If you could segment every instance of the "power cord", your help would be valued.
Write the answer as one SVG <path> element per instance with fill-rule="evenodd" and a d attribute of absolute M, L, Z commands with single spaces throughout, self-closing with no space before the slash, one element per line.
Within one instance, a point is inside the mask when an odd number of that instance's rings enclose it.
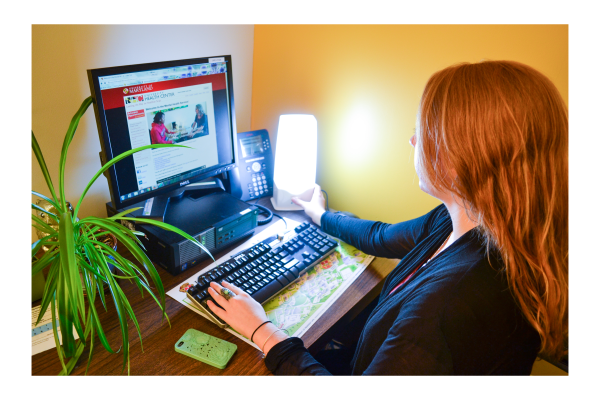
<path fill-rule="evenodd" d="M 258 226 L 268 224 L 272 219 L 274 215 L 284 221 L 285 227 L 287 230 L 287 223 L 284 218 L 268 209 L 268 208 L 261 205 L 257 204 L 258 200 L 258 198 L 254 203 L 253 205 L 261 210 L 261 214 L 267 213 L 267 217 L 261 220 L 256 221 Z"/>
<path fill-rule="evenodd" d="M 328 195 L 326 191 L 322 189 L 321 190 L 324 194 L 325 192 L 326 200 L 326 211 L 329 211 L 328 200 Z"/>

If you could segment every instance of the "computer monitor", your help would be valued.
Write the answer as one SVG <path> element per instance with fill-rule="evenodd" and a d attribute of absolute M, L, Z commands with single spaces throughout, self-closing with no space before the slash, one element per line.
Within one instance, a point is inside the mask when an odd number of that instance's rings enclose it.
<path fill-rule="evenodd" d="M 233 168 L 235 164 L 235 146 L 236 129 L 232 80 L 232 67 L 231 55 L 141 64 L 88 70 L 88 76 L 100 138 L 103 162 L 107 162 L 126 151 L 142 146 L 157 143 L 178 143 L 192 148 L 165 148 L 144 150 L 122 160 L 109 169 L 108 179 L 112 202 L 115 209 L 122 209 L 152 197 L 167 194 L 175 189 L 215 176 Z"/>

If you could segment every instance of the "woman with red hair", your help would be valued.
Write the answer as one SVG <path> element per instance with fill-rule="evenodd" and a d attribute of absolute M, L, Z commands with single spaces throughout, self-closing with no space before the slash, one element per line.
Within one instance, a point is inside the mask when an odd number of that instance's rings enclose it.
<path fill-rule="evenodd" d="M 529 374 L 538 353 L 557 360 L 565 354 L 568 320 L 568 121 L 566 106 L 553 83 L 538 71 L 521 63 L 506 61 L 488 61 L 479 63 L 454 65 L 435 73 L 426 84 L 420 103 L 415 133 L 409 141 L 415 149 L 415 167 L 421 189 L 443 203 L 421 218 L 396 224 L 368 221 L 326 212 L 320 188 L 316 187 L 311 202 L 295 200 L 324 231 L 374 256 L 403 259 L 386 279 L 380 298 L 365 324 L 350 363 L 334 372 L 345 374 L 418 374 L 506 375 Z M 299 338 L 291 338 L 268 322 L 262 307 L 236 286 L 223 282 L 236 296 L 227 300 L 218 293 L 221 287 L 213 282 L 209 292 L 222 309 L 209 302 L 212 311 L 239 332 L 248 337 L 260 326 L 254 334 L 254 341 L 262 346 L 267 367 L 276 374 L 327 374 L 331 372 L 308 353 Z"/>

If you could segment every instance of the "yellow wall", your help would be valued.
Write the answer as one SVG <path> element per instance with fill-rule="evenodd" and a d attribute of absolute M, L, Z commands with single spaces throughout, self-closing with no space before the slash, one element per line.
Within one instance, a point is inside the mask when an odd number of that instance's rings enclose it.
<path fill-rule="evenodd" d="M 54 183 L 58 186 L 58 172 L 59 156 L 65 134 L 71 119 L 81 103 L 90 93 L 86 70 L 96 68 L 229 54 L 233 56 L 235 91 L 237 126 L 239 131 L 250 130 L 250 108 L 252 84 L 253 25 L 245 25 L 33 25 L 32 30 L 32 127 L 43 153 Z M 99 158 L 100 144 L 93 110 L 91 106 L 82 119 L 69 150 L 66 177 L 66 200 L 76 203 L 81 192 L 100 166 Z M 89 215 L 106 216 L 105 203 L 111 200 L 106 179 L 102 175 L 92 187 L 82 205 L 80 215 L 84 217 Z M 32 189 L 49 195 L 43 176 L 32 153 Z M 32 241 L 38 240 L 32 229 Z"/>
<path fill-rule="evenodd" d="M 553 80 L 566 102 L 568 93 L 568 27 L 564 25 L 477 26 L 445 25 L 437 26 L 415 25 L 319 25 L 315 26 L 295 25 L 272 26 L 256 25 L 255 30 L 251 129 L 267 128 L 275 144 L 278 116 L 287 113 L 307 113 L 316 115 L 318 123 L 319 145 L 317 181 L 330 196 L 330 207 L 354 212 L 362 218 L 395 222 L 423 214 L 440 202 L 419 191 L 409 139 L 415 125 L 415 116 L 421 92 L 428 78 L 433 72 L 458 62 L 474 62 L 484 59 L 507 59 L 519 61 L 537 68 Z"/>

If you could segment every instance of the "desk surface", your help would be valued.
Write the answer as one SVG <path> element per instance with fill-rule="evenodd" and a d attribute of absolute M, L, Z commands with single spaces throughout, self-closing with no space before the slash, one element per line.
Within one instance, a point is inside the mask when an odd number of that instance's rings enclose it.
<path fill-rule="evenodd" d="M 139 323 L 142 335 L 143 353 L 140 344 L 140 339 L 132 323 L 129 330 L 130 344 L 130 375 L 270 375 L 264 364 L 261 352 L 195 313 L 166 295 L 166 310 L 171 324 L 161 320 L 160 310 L 154 301 L 146 294 L 143 298 L 135 285 L 124 282 L 121 286 L 131 304 Z M 385 278 L 397 264 L 397 260 L 375 258 L 368 267 L 302 338 L 309 351 L 314 354 L 342 328 L 365 308 L 379 294 Z M 223 370 L 212 367 L 175 352 L 173 348 L 176 341 L 191 327 L 237 345 L 238 349 L 227 367 Z M 120 353 L 110 354 L 95 340 L 93 358 L 87 375 L 119 375 L 127 371 L 122 372 L 123 357 Z M 113 350 L 117 349 L 122 345 L 119 325 L 114 305 L 107 301 L 107 312 L 99 312 L 102 308 L 101 303 L 98 308 L 103 329 Z M 32 356 L 32 375 L 57 375 L 61 368 L 55 348 Z M 176 276 L 171 275 L 161 268 L 157 267 L 166 292 L 211 263 L 210 259 Z M 71 375 L 84 375 L 87 363 L 88 346 Z M 299 221 L 309 220 L 304 212 L 278 212 L 280 215 Z M 269 199 L 261 199 L 258 204 L 272 208 Z M 232 248 L 212 255 L 217 259 Z M 257 227 L 256 234 L 269 225 Z M 132 257 L 124 252 L 124 256 L 131 261 Z M 39 300 L 32 305 L 39 305 Z"/>

